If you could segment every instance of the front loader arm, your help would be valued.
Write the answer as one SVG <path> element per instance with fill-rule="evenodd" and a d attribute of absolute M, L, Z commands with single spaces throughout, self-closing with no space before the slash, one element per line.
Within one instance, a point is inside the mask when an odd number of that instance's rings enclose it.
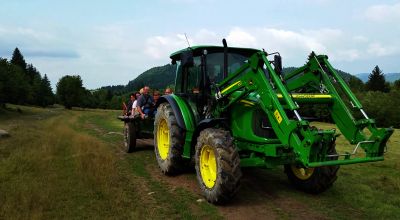
<path fill-rule="evenodd" d="M 318 56 L 313 53 L 310 54 L 309 61 L 302 67 L 299 70 L 287 75 L 285 78 L 288 82 L 288 88 L 291 92 L 305 87 L 305 85 L 319 85 L 320 90 L 319 92 L 328 94 L 332 97 L 331 102 L 328 106 L 330 112 L 333 120 L 341 132 L 350 143 L 350 144 L 357 145 L 352 154 L 354 154 L 358 147 L 363 148 L 366 152 L 367 157 L 382 157 L 387 141 L 393 132 L 393 128 L 384 128 L 378 129 L 374 120 L 369 118 L 363 109 L 362 105 L 344 81 L 330 64 L 327 56 L 323 55 Z M 352 115 L 352 110 L 345 104 L 345 100 L 347 100 L 354 111 L 360 111 L 363 118 L 359 119 Z M 367 135 L 364 131 L 364 128 L 368 128 L 371 134 Z M 342 97 L 339 93 L 338 90 L 342 91 Z M 289 80 L 293 77 L 298 76 L 293 80 Z M 352 155 L 346 154 L 348 155 L 342 155 L 348 157 Z"/>
<path fill-rule="evenodd" d="M 312 53 L 307 64 L 291 73 L 284 78 L 276 73 L 267 59 L 265 52 L 257 52 L 240 69 L 226 77 L 223 81 L 216 85 L 215 97 L 217 101 L 214 110 L 214 117 L 221 117 L 233 104 L 245 99 L 251 93 L 256 94 L 257 104 L 265 113 L 276 135 L 283 147 L 292 150 L 295 156 L 294 162 L 306 167 L 313 167 L 366 162 L 383 160 L 383 155 L 387 140 L 393 132 L 392 128 L 378 129 L 373 119 L 369 119 L 363 110 L 362 106 L 340 76 L 336 72 L 329 63 L 326 56 L 317 56 Z M 328 148 L 333 145 L 335 138 L 335 130 L 318 130 L 310 127 L 308 121 L 302 119 L 296 111 L 299 107 L 297 103 L 327 103 L 330 107 L 330 112 L 335 123 L 350 143 L 356 145 L 353 152 L 340 155 L 332 155 Z M 361 111 L 365 118 L 360 120 L 356 120 L 336 90 L 333 82 L 339 85 L 355 108 Z M 351 158 L 359 147 L 365 150 L 367 156 L 363 158 Z M 363 132 L 366 126 L 371 132 L 371 136 L 366 136 Z M 307 93 L 300 95 L 291 93 L 298 90 L 306 91 Z M 340 160 L 335 160 L 340 156 L 345 156 Z M 295 118 L 289 117 L 288 114 L 296 116 Z"/>
<path fill-rule="evenodd" d="M 214 115 L 218 117 L 229 109 L 235 103 L 243 99 L 250 93 L 256 93 L 257 103 L 267 116 L 278 138 L 284 147 L 288 148 L 292 148 L 297 157 L 298 162 L 307 166 L 309 162 L 308 156 L 312 150 L 312 146 L 321 140 L 324 135 L 319 132 L 309 128 L 309 123 L 301 119 L 297 112 L 298 107 L 287 90 L 280 77 L 276 73 L 267 59 L 265 52 L 258 52 L 251 57 L 247 63 L 234 73 L 229 76 L 216 86 L 217 88 L 215 94 L 217 104 Z M 291 112 L 297 116 L 297 120 L 291 119 L 286 112 Z M 333 137 L 333 131 L 326 131 L 324 134 Z M 232 96 L 235 91 L 236 96 Z"/>

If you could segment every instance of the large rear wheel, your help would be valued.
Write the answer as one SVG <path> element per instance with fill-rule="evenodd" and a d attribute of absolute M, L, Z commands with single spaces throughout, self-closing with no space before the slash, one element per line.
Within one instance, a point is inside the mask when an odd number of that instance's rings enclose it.
<path fill-rule="evenodd" d="M 294 186 L 299 189 L 308 193 L 317 194 L 321 193 L 325 191 L 331 187 L 337 178 L 337 173 L 339 169 L 339 165 L 333 166 L 327 166 L 311 168 L 306 168 L 294 165 L 285 165 L 284 168 L 289 180 L 292 184 Z M 338 154 L 336 153 L 334 141 L 328 150 L 328 154 L 332 154 L 333 155 Z M 337 160 L 337 157 L 331 157 L 332 160 Z"/>
<path fill-rule="evenodd" d="M 233 143 L 233 139 L 228 131 L 219 129 L 209 128 L 202 131 L 199 136 L 197 142 L 195 156 L 195 165 L 198 181 L 205 198 L 211 203 L 221 204 L 228 201 L 233 197 L 234 197 L 238 190 L 240 185 L 241 172 L 239 155 Z"/>
<path fill-rule="evenodd" d="M 155 153 L 158 164 L 162 172 L 167 175 L 177 174 L 182 168 L 183 158 L 182 160 L 183 146 L 183 140 L 184 142 L 183 133 L 177 123 L 177 121 L 173 111 L 169 103 L 162 103 L 158 108 L 154 123 L 154 139 Z"/>

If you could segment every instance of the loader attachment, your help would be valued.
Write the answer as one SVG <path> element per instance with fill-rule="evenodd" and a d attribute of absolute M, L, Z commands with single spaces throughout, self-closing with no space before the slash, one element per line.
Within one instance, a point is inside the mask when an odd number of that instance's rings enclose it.
<path fill-rule="evenodd" d="M 268 61 L 266 52 L 258 52 L 250 58 L 248 62 L 235 72 L 227 77 L 218 85 L 215 97 L 219 104 L 215 111 L 217 116 L 227 111 L 238 102 L 245 102 L 252 98 L 265 113 L 272 128 L 284 149 L 290 153 L 280 155 L 286 159 L 279 162 L 283 163 L 294 163 L 304 167 L 317 167 L 378 161 L 382 160 L 387 140 L 393 132 L 392 128 L 377 128 L 374 120 L 369 118 L 363 109 L 361 104 L 343 80 L 332 67 L 328 61 L 328 57 L 324 55 L 317 56 L 313 52 L 309 57 L 308 62 L 302 67 L 284 76 L 279 73 L 280 66 L 279 59 L 275 57 L 274 61 Z M 337 135 L 335 130 L 319 130 L 311 127 L 308 121 L 302 118 L 298 111 L 305 104 L 327 104 L 332 119 L 340 131 L 354 148 L 352 151 L 339 154 L 330 150 L 335 141 Z M 271 150 L 264 150 L 271 145 L 265 144 L 263 148 L 258 148 L 260 153 L 264 153 L 266 157 L 279 156 L 276 152 L 271 155 Z M 365 153 L 365 157 L 358 157 L 357 153 L 361 148 Z M 362 118 L 354 117 L 354 111 L 359 111 Z M 242 163 L 251 166 L 251 162 L 247 162 L 245 157 Z M 277 65 L 273 69 L 271 63 L 278 61 Z M 240 148 L 248 149 L 244 143 Z"/>
<path fill-rule="evenodd" d="M 369 118 L 363 109 L 361 104 L 344 81 L 335 70 L 328 61 L 328 57 L 324 55 L 317 56 L 313 53 L 311 53 L 307 64 L 292 73 L 286 75 L 287 87 L 289 92 L 301 90 L 306 90 L 314 92 L 319 92 L 320 94 L 311 96 L 315 103 L 321 103 L 327 100 L 328 106 L 332 119 L 350 144 L 354 145 L 352 152 L 347 152 L 340 154 L 326 155 L 324 159 L 315 161 L 310 161 L 308 165 L 310 167 L 370 162 L 383 160 L 383 156 L 387 141 L 393 132 L 393 128 L 384 128 L 378 129 L 374 120 Z M 355 157 L 360 147 L 365 153 L 365 157 Z M 361 112 L 361 118 L 357 118 L 354 113 Z M 326 160 L 330 158 L 336 158 L 336 160 Z M 308 100 L 305 94 L 303 99 Z"/>

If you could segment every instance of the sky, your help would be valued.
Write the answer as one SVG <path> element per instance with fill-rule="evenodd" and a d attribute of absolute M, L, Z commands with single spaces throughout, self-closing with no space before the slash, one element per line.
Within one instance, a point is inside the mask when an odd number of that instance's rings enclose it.
<path fill-rule="evenodd" d="M 191 45 L 220 45 L 223 38 L 227 39 L 228 46 L 262 48 L 269 52 L 279 51 L 283 59 L 283 66 L 303 66 L 311 50 L 319 54 L 326 54 L 334 67 L 353 74 L 370 72 L 377 64 L 384 73 L 400 72 L 400 1 L 340 0 L 306 0 L 254 1 L 232 0 L 228 1 L 206 0 L 114 0 L 70 0 L 66 1 L 42 0 L 0 0 L 0 57 L 10 59 L 14 48 L 18 47 L 24 56 L 27 63 L 32 63 L 43 75 L 47 74 L 54 88 L 59 79 L 65 75 L 80 75 L 86 88 L 93 89 L 109 85 L 124 85 L 149 68 L 170 63 L 169 55 L 175 51 L 187 47 L 185 33 Z"/>

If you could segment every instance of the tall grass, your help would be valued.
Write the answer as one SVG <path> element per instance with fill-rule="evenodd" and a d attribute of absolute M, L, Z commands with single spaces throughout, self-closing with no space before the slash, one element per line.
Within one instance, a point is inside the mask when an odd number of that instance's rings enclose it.
<path fill-rule="evenodd" d="M 0 115 L 0 127 L 8 130 L 12 134 L 10 138 L 0 140 L 0 219 L 74 219 L 79 218 L 100 219 L 136 219 L 195 218 L 209 215 L 218 217 L 215 208 L 205 203 L 199 205 L 202 209 L 195 213 L 191 212 L 193 206 L 198 206 L 196 196 L 187 191 L 180 189 L 175 192 L 170 192 L 169 188 L 159 181 L 151 177 L 145 167 L 149 161 L 144 159 L 143 155 L 153 155 L 147 151 L 129 156 L 122 154 L 120 148 L 122 136 L 108 133 L 110 131 L 118 132 L 122 126 L 115 118 L 115 113 L 108 111 L 65 111 L 60 109 L 50 112 L 46 109 L 24 108 L 22 114 L 11 112 L 5 117 Z M 111 119 L 112 123 L 104 123 Z"/>
<path fill-rule="evenodd" d="M 216 207 L 204 202 L 197 203 L 197 199 L 202 198 L 198 189 L 190 189 L 180 186 L 182 179 L 165 177 L 159 173 L 151 145 L 147 148 L 142 146 L 135 153 L 127 155 L 121 152 L 122 136 L 117 134 L 122 130 L 122 123 L 115 119 L 116 111 L 66 111 L 62 109 L 42 109 L 18 106 L 22 110 L 22 114 L 15 111 L 3 111 L 0 115 L 0 129 L 7 129 L 12 137 L 0 139 L 0 219 L 74 219 L 78 218 L 107 219 L 123 218 L 128 219 L 167 219 L 220 218 L 226 209 L 231 210 L 227 217 L 237 217 L 236 211 L 243 216 L 261 207 L 273 216 L 284 219 L 313 217 L 317 218 L 322 217 L 338 219 L 396 219 L 400 214 L 400 167 L 399 130 L 395 131 L 389 142 L 389 150 L 383 162 L 350 165 L 342 166 L 338 174 L 338 179 L 332 188 L 320 195 L 310 195 L 300 192 L 289 186 L 287 179 L 282 169 L 270 170 L 251 169 L 244 171 L 245 175 L 242 187 L 236 199 L 225 207 Z M 194 173 L 188 173 L 183 183 L 197 187 Z M 348 151 L 347 142 L 340 136 L 337 140 L 337 149 Z M 330 124 L 318 123 L 316 127 L 331 128 Z"/>
<path fill-rule="evenodd" d="M 131 200 L 141 198 L 138 194 L 125 192 L 126 187 L 117 167 L 117 159 L 105 144 L 92 136 L 74 131 L 71 127 L 76 121 L 77 113 L 64 113 L 59 116 L 54 116 L 45 121 L 26 118 L 22 121 L 16 120 L 10 121 L 13 125 L 10 131 L 12 137 L 1 141 L 1 149 L 3 157 L 0 162 L 0 217 L 29 219 L 44 218 L 67 218 L 80 216 L 91 218 L 100 216 L 112 218 L 116 213 L 120 217 L 139 217 L 147 213 L 137 205 L 131 204 Z"/>

